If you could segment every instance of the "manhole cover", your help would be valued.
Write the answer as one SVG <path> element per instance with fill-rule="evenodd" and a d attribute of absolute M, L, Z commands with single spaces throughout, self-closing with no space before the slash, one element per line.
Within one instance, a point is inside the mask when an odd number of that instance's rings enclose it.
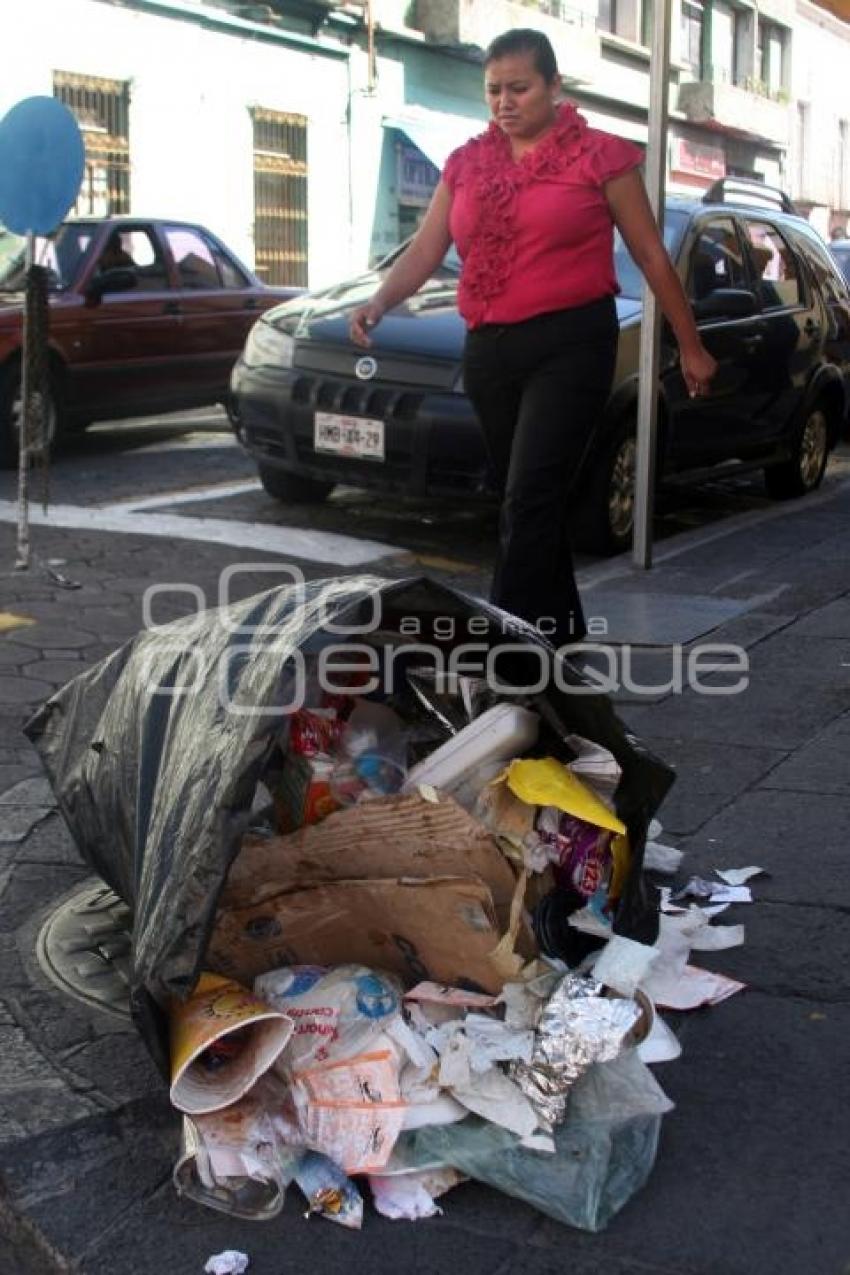
<path fill-rule="evenodd" d="M 94 1007 L 129 1018 L 129 978 L 131 911 L 118 896 L 101 882 L 87 882 L 58 906 L 45 923 L 38 935 L 36 953 L 40 965 L 52 982 L 65 993 Z"/>

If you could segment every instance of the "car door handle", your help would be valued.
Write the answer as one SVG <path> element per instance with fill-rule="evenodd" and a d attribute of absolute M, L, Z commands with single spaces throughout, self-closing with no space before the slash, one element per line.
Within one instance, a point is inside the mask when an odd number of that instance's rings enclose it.
<path fill-rule="evenodd" d="M 752 352 L 759 348 L 763 344 L 765 339 L 763 334 L 754 334 L 742 339 L 741 344 L 745 351 Z"/>
<path fill-rule="evenodd" d="M 247 310 L 252 310 L 256 309 L 257 305 L 257 301 L 253 298 L 247 298 L 244 303 L 244 308 Z"/>
<path fill-rule="evenodd" d="M 176 315 L 180 313 L 180 307 L 178 301 L 169 301 L 164 304 L 163 314 Z"/>

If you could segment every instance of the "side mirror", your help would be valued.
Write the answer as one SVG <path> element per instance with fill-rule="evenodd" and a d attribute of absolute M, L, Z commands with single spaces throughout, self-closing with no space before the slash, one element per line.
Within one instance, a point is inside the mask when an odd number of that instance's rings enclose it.
<path fill-rule="evenodd" d="M 105 294 L 134 290 L 138 285 L 138 277 L 135 270 L 124 267 L 118 267 L 106 271 L 96 276 L 90 283 L 86 291 L 86 299 L 96 304 Z"/>
<path fill-rule="evenodd" d="M 752 292 L 742 289 L 718 288 L 700 300 L 691 304 L 696 320 L 719 319 L 727 318 L 732 319 L 748 317 L 756 313 L 758 308 L 756 298 Z"/>

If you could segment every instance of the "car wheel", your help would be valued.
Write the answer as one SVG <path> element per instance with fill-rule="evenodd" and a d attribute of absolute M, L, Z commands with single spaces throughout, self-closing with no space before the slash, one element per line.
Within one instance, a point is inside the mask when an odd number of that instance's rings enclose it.
<path fill-rule="evenodd" d="M 604 556 L 610 556 L 627 550 L 633 541 L 636 465 L 636 437 L 634 421 L 626 419 L 610 438 L 603 457 L 594 467 L 586 492 L 580 499 L 573 528 L 576 543 L 585 551 Z"/>
<path fill-rule="evenodd" d="M 0 468 L 14 468 L 18 464 L 20 441 L 20 433 L 23 417 L 23 404 L 20 367 L 11 365 L 0 374 Z M 59 430 L 59 414 L 53 385 L 50 381 L 43 395 L 43 427 L 41 440 L 31 450 L 34 455 L 51 452 Z"/>
<path fill-rule="evenodd" d="M 336 484 L 312 479 L 265 466 L 259 465 L 259 476 L 263 487 L 268 494 L 278 500 L 290 503 L 319 503 L 325 500 Z"/>
<path fill-rule="evenodd" d="M 798 431 L 794 440 L 791 459 L 778 465 L 768 467 L 765 471 L 765 484 L 768 495 L 775 499 L 788 499 L 802 496 L 816 489 L 821 483 L 826 467 L 829 450 L 829 422 L 823 404 L 817 402 L 808 409 L 802 426 Z"/>

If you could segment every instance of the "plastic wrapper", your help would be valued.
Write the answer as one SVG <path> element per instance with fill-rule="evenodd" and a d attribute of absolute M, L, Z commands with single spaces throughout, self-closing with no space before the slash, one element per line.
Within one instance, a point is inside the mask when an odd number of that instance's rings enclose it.
<path fill-rule="evenodd" d="M 255 983 L 276 1007 L 286 1006 L 295 1027 L 291 1040 L 275 1067 L 289 1082 L 295 1126 L 293 1140 L 330 1158 L 348 1173 L 380 1171 L 386 1163 L 402 1127 L 407 1108 L 400 1094 L 399 1071 L 404 1051 L 385 1033 L 401 1020 L 401 987 L 389 976 L 355 964 L 326 970 L 316 967 L 292 966 L 261 976 Z"/>
<path fill-rule="evenodd" d="M 296 1183 L 304 1195 L 308 1205 L 307 1216 L 317 1214 L 349 1229 L 361 1229 L 363 1217 L 363 1200 L 356 1186 L 339 1167 L 325 1156 L 314 1152 L 307 1152 L 300 1161 L 294 1175 Z"/>
<path fill-rule="evenodd" d="M 330 778 L 331 792 L 339 806 L 350 805 L 368 795 L 386 796 L 398 792 L 403 785 L 407 772 L 407 733 L 400 718 L 389 706 L 361 700 L 350 714 L 336 748 L 336 758 Z"/>
<path fill-rule="evenodd" d="M 306 652 L 327 641 L 330 625 L 354 625 L 400 633 L 403 617 L 418 616 L 423 626 L 451 617 L 460 646 L 471 617 L 483 617 L 490 627 L 485 645 L 511 644 L 498 663 L 503 684 L 534 688 L 542 680 L 543 689 L 527 695 L 545 722 L 548 748 L 571 755 L 564 740 L 573 733 L 609 749 L 623 771 L 614 799 L 618 817 L 627 825 L 633 855 L 614 919 L 615 931 L 652 943 L 657 929 L 657 893 L 640 871 L 647 824 L 673 781 L 673 772 L 626 730 L 606 696 L 592 688 L 534 629 L 485 602 L 422 577 L 398 581 L 363 575 L 289 585 L 145 631 L 55 693 L 25 727 L 43 762 L 61 812 L 86 863 L 127 903 L 133 915 L 131 942 L 131 1002 L 135 1020 L 164 1075 L 168 1070 L 167 1025 L 162 1009 L 172 998 L 186 998 L 202 969 L 222 889 L 248 823 L 255 790 L 298 696 Z"/>
<path fill-rule="evenodd" d="M 564 1119 L 569 1091 L 585 1071 L 595 1063 L 613 1060 L 621 1050 L 624 1040 L 639 1018 L 641 1009 L 631 1000 L 603 998 L 599 995 L 600 985 L 582 976 L 568 975 L 558 985 L 541 1013 L 531 1062 L 512 1063 L 509 1073 L 537 1112 L 542 1126 L 550 1131 Z"/>
<path fill-rule="evenodd" d="M 450 1165 L 481 1182 L 524 1201 L 558 1221 L 588 1231 L 600 1231 L 646 1181 L 655 1161 L 662 1117 L 673 1106 L 645 1064 L 630 1050 L 608 1063 L 596 1064 L 577 1083 L 570 1096 L 568 1118 L 554 1133 L 555 1153 L 529 1150 L 506 1130 L 476 1119 L 440 1128 L 424 1128 L 402 1138 L 396 1149 L 396 1161 L 410 1167 Z"/>
<path fill-rule="evenodd" d="M 613 861 L 610 846 L 613 834 L 608 830 L 598 827 L 574 816 L 559 812 L 550 806 L 544 810 L 538 823 L 538 831 L 545 843 L 551 847 L 556 863 L 555 877 L 567 888 L 575 890 L 584 899 L 590 898 L 602 888 L 607 890 Z"/>
<path fill-rule="evenodd" d="M 281 1061 L 288 1074 L 319 1064 L 347 1060 L 374 1050 L 387 1027 L 401 1012 L 401 986 L 390 975 L 357 965 L 342 965 L 330 969 L 314 966 L 291 966 L 268 972 L 255 980 L 255 993 L 274 1008 L 286 1014 L 296 1025 Z"/>

